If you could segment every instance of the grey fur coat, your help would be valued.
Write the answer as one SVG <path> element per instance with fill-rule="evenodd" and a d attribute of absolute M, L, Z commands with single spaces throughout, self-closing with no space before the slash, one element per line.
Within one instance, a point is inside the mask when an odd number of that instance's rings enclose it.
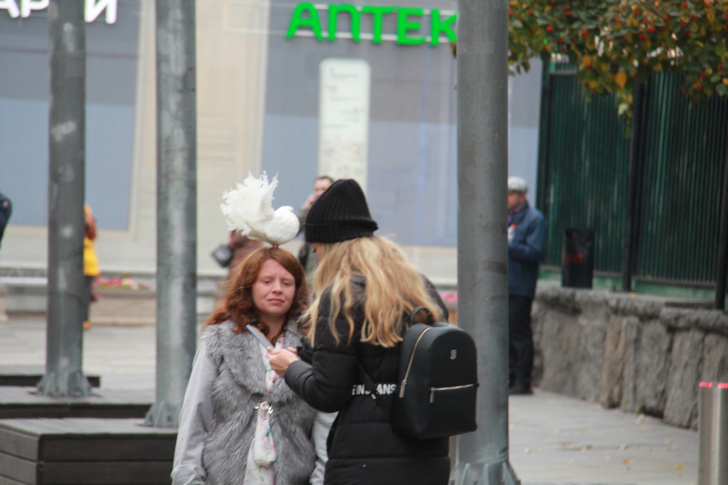
<path fill-rule="evenodd" d="M 314 468 L 315 458 L 314 446 L 311 440 L 311 430 L 317 412 L 290 390 L 283 379 L 277 379 L 270 394 L 266 391 L 260 345 L 249 332 L 234 333 L 232 321 L 220 324 L 206 327 L 187 390 L 181 416 L 172 477 L 174 484 L 193 484 L 226 485 L 243 483 L 248 454 L 255 429 L 255 406 L 265 399 L 272 405 L 271 426 L 277 459 L 273 464 L 276 485 L 306 485 Z M 303 338 L 295 322 L 288 322 L 284 341 L 285 347 L 297 347 Z"/>

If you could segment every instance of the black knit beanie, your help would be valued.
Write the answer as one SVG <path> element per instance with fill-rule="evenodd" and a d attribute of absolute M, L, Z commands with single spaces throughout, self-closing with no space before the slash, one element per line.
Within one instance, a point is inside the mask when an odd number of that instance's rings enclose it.
<path fill-rule="evenodd" d="M 363 237 L 372 236 L 374 231 L 378 230 L 378 225 L 371 217 L 364 193 L 358 183 L 352 179 L 340 179 L 332 184 L 314 203 L 308 213 L 305 220 L 305 240 L 310 243 L 333 243 Z"/>

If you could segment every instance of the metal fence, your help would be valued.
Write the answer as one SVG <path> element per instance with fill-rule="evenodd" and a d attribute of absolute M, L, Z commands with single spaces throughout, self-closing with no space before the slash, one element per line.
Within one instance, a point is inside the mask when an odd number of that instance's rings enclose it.
<path fill-rule="evenodd" d="M 632 277 L 657 281 L 694 284 L 715 284 L 718 253 L 723 179 L 728 159 L 728 99 L 713 96 L 707 107 L 693 105 L 682 91 L 681 78 L 672 74 L 658 73 L 645 85 L 642 100 L 642 126 L 635 172 L 637 186 L 634 231 Z M 628 184 L 629 146 L 624 119 L 618 116 L 614 96 L 593 96 L 589 102 L 576 78 L 574 66 L 552 63 L 544 68 L 539 155 L 539 185 L 537 205 L 549 220 L 549 235 L 545 265 L 561 267 L 562 238 L 566 227 L 589 228 L 595 230 L 594 271 L 616 275 L 620 273 L 625 255 L 624 242 Z"/>

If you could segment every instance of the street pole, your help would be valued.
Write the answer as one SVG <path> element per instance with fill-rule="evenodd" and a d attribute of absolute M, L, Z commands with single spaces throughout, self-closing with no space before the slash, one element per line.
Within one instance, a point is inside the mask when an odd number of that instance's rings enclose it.
<path fill-rule="evenodd" d="M 508 257 L 507 249 L 508 65 L 508 0 L 460 0 L 458 9 L 457 84 L 458 119 L 458 257 L 459 325 L 473 336 L 478 346 L 478 371 L 480 386 L 478 392 L 477 431 L 458 437 L 457 461 L 450 478 L 450 485 L 511 485 L 519 483 L 508 459 Z"/>
<path fill-rule="evenodd" d="M 38 394 L 57 397 L 91 395 L 91 386 L 82 371 L 84 278 L 83 266 L 85 177 L 85 77 L 86 35 L 84 17 L 84 0 L 52 0 L 48 9 L 50 66 L 49 129 L 48 244 L 48 293 L 47 314 L 46 371 L 38 386 Z"/>
<path fill-rule="evenodd" d="M 644 84 L 637 80 L 634 85 L 633 96 L 633 114 L 629 146 L 628 176 L 624 234 L 622 270 L 622 292 L 632 292 L 632 276 L 635 268 L 636 244 L 639 213 L 638 202 L 643 161 L 642 141 L 644 125 L 643 103 L 644 91 Z"/>
<path fill-rule="evenodd" d="M 726 141 L 724 159 L 723 187 L 722 192 L 720 213 L 719 234 L 719 244 L 717 261 L 716 276 L 715 309 L 720 310 L 725 310 L 725 306 L 726 286 L 728 278 L 728 141 Z"/>
<path fill-rule="evenodd" d="M 155 402 L 147 414 L 145 424 L 157 427 L 176 427 L 194 357 L 196 344 L 196 234 L 197 226 L 196 209 L 196 113 L 195 0 L 156 0 L 157 110 L 157 357 Z"/>

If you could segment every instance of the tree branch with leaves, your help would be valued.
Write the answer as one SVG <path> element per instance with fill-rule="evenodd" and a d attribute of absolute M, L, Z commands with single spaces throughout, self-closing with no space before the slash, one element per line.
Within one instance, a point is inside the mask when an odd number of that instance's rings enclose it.
<path fill-rule="evenodd" d="M 695 104 L 704 104 L 711 95 L 728 96 L 728 0 L 701 0 L 696 2 L 680 0 L 583 0 L 560 2 L 549 0 L 509 0 L 510 69 L 514 74 L 530 69 L 529 60 L 537 56 L 546 61 L 556 58 L 566 58 L 577 67 L 577 76 L 587 95 L 615 93 L 620 113 L 632 118 L 633 88 L 636 80 L 645 81 L 655 72 L 668 71 L 683 75 L 684 91 Z"/>

